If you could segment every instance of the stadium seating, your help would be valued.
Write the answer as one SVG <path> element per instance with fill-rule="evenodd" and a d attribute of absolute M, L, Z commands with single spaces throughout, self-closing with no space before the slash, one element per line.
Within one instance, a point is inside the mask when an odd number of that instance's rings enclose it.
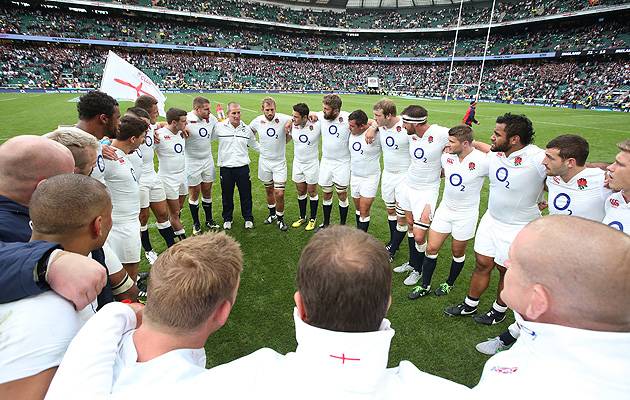
<path fill-rule="evenodd" d="M 128 52 L 117 49 L 117 53 L 144 71 L 162 87 L 176 89 L 252 89 L 306 91 L 364 91 L 368 76 L 380 76 L 382 91 L 392 94 L 406 94 L 441 97 L 445 95 L 449 68 L 448 63 L 398 64 L 368 63 L 348 63 L 317 61 L 295 61 L 246 57 L 234 58 L 185 53 L 162 53 Z M 527 62 L 494 62 L 486 64 L 482 98 L 496 100 L 519 100 L 555 103 L 622 106 L 629 103 L 628 90 L 630 83 L 630 63 L 622 60 L 611 61 L 571 62 L 546 62 L 538 60 Z M 0 56 L 0 87 L 37 88 L 76 87 L 97 87 L 107 53 L 106 49 L 89 49 L 81 47 L 50 46 L 46 47 L 28 46 L 8 46 Z M 453 82 L 474 84 L 478 81 L 480 69 L 478 63 L 457 63 L 453 72 Z M 476 86 L 457 86 L 454 95 L 465 98 L 473 96 Z"/>
<path fill-rule="evenodd" d="M 150 43 L 158 43 L 287 52 L 296 52 L 337 56 L 425 57 L 448 57 L 452 51 L 452 37 L 426 37 L 410 39 L 347 38 L 338 36 L 298 35 L 267 31 L 248 30 L 160 20 L 146 17 L 128 18 L 47 11 L 23 10 L 0 8 L 0 32 L 7 33 L 89 39 L 104 39 Z M 607 19 L 604 23 L 596 22 L 574 26 L 513 32 L 498 32 L 490 36 L 489 54 L 512 54 L 557 51 L 591 50 L 630 46 L 630 32 L 627 28 L 627 23 Z M 464 56 L 483 55 L 486 35 L 461 36 L 458 44 L 457 55 Z"/>

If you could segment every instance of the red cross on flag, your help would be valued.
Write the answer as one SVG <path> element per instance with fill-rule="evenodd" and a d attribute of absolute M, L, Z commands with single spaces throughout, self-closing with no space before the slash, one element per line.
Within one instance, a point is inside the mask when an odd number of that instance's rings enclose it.
<path fill-rule="evenodd" d="M 140 95 L 148 95 L 152 96 L 158 100 L 158 108 L 160 116 L 165 116 L 165 104 L 166 98 L 159 89 L 157 85 L 144 73 L 113 52 L 109 51 L 101 83 L 100 90 L 119 100 L 135 101 Z"/>

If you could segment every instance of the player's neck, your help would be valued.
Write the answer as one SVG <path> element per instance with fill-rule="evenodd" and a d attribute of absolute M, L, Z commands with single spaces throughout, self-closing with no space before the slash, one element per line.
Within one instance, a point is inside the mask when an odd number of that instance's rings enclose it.
<path fill-rule="evenodd" d="M 393 128 L 399 121 L 400 119 L 401 118 L 396 116 L 391 119 L 386 120 L 385 125 L 386 129 L 390 129 Z"/>
<path fill-rule="evenodd" d="M 431 125 L 429 124 L 425 124 L 419 127 L 419 132 L 414 133 L 419 137 L 422 138 L 426 132 L 427 131 L 428 131 Z"/>
<path fill-rule="evenodd" d="M 82 235 L 75 235 L 76 233 L 72 235 L 66 235 L 44 234 L 33 231 L 31 238 L 31 241 L 37 240 L 41 240 L 49 242 L 58 243 L 62 246 L 64 250 L 74 253 L 86 256 L 94 249 L 91 245 L 89 240 L 88 240 Z"/>
<path fill-rule="evenodd" d="M 505 151 L 504 153 L 506 158 L 510 156 L 511 154 L 521 150 L 526 146 L 519 144 L 518 145 L 514 145 L 510 147 L 510 149 Z"/>
<path fill-rule="evenodd" d="M 568 170 L 566 174 L 560 176 L 562 180 L 566 183 L 570 181 L 574 177 L 578 174 L 582 172 L 587 167 L 583 166 L 575 166 L 577 167 Z"/>
<path fill-rule="evenodd" d="M 624 190 L 623 189 L 621 193 L 622 195 L 622 196 L 626 202 L 626 203 L 630 203 L 630 190 L 626 191 Z"/>
<path fill-rule="evenodd" d="M 133 341 L 138 357 L 137 362 L 146 362 L 158 357 L 171 351 L 181 349 L 194 349 L 203 348 L 208 336 L 207 334 L 200 332 L 196 332 L 186 335 L 180 333 L 168 332 L 160 329 L 149 322 L 145 318 L 142 325 L 133 333 Z"/>
<path fill-rule="evenodd" d="M 473 150 L 473 148 L 471 147 L 467 149 L 466 149 L 459 154 L 458 153 L 458 157 L 460 161 L 460 162 L 464 160 Z"/>
<path fill-rule="evenodd" d="M 75 126 L 80 129 L 94 136 L 98 140 L 102 139 L 105 135 L 103 134 L 105 133 L 103 129 L 98 125 L 89 121 L 81 120 L 79 120 L 77 124 Z"/>
<path fill-rule="evenodd" d="M 176 128 L 176 124 L 169 124 L 164 127 L 169 130 L 173 135 L 177 135 L 178 134 L 178 130 Z"/>
<path fill-rule="evenodd" d="M 122 141 L 115 139 L 112 142 L 112 146 L 122 151 L 126 154 L 128 154 L 133 151 L 132 144 L 127 141 Z"/>

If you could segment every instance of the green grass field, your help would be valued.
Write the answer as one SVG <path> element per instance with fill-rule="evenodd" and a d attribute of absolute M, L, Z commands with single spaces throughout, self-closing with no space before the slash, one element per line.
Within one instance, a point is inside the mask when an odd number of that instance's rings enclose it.
<path fill-rule="evenodd" d="M 253 231 L 244 231 L 237 200 L 234 228 L 230 233 L 240 242 L 245 255 L 245 264 L 238 299 L 228 323 L 207 342 L 208 367 L 227 362 L 263 347 L 269 347 L 281 353 L 293 351 L 296 345 L 292 319 L 296 264 L 301 250 L 312 234 L 299 229 L 280 232 L 276 227 L 261 224 L 267 213 L 263 186 L 256 178 L 257 154 L 251 152 L 255 226 Z M 471 386 L 478 382 L 486 357 L 476 351 L 473 345 L 503 331 L 511 321 L 492 327 L 480 326 L 468 318 L 447 318 L 442 311 L 445 306 L 459 302 L 465 296 L 474 262 L 472 243 L 467 252 L 466 266 L 451 294 L 442 298 L 426 297 L 412 302 L 405 298 L 410 289 L 402 284 L 403 275 L 394 275 L 393 302 L 388 316 L 396 333 L 391 346 L 390 365 L 394 366 L 404 359 L 409 360 L 422 370 Z M 476 139 L 488 142 L 497 116 L 506 112 L 524 113 L 532 119 L 536 132 L 536 143 L 542 147 L 553 137 L 566 133 L 577 133 L 587 138 L 591 146 L 590 161 L 611 161 L 616 153 L 615 144 L 629 136 L 630 114 L 494 104 L 480 104 L 478 111 L 479 126 L 475 127 Z M 0 143 L 13 136 L 23 134 L 40 134 L 53 130 L 59 124 L 71 124 L 77 121 L 76 103 L 68 102 L 78 94 L 0 94 Z M 399 112 L 407 105 L 419 103 L 429 110 L 429 121 L 449 127 L 459 123 L 467 107 L 467 103 L 403 99 L 396 98 Z M 234 101 L 241 102 L 243 121 L 248 122 L 260 113 L 260 101 L 265 95 L 220 94 L 208 96 L 213 103 Z M 307 102 L 312 110 L 321 111 L 321 95 L 275 95 L 279 112 L 290 114 L 292 105 L 298 102 Z M 373 207 L 370 233 L 383 242 L 389 240 L 383 201 L 376 200 Z M 370 114 L 372 105 L 380 98 L 376 96 L 343 95 L 343 110 L 350 111 L 361 108 Z M 441 253 L 433 284 L 437 285 L 447 277 L 450 260 L 450 245 L 448 241 Z M 298 215 L 295 188 L 289 183 L 287 187 L 286 219 L 291 224 Z M 190 110 L 194 94 L 170 94 L 166 107 L 174 106 Z M 485 313 L 495 299 L 496 277 L 481 301 L 480 310 Z M 214 218 L 220 220 L 221 196 L 218 180 L 213 192 Z M 407 260 L 407 246 L 404 241 L 401 249 L 394 262 L 395 266 Z M 155 230 L 151 230 L 155 250 L 162 251 L 165 245 Z M 184 220 L 189 234 L 191 227 L 189 210 L 184 208 Z M 483 214 L 487 201 L 487 187 L 483 188 L 481 205 Z M 287 150 L 289 166 L 292 158 L 292 143 Z M 333 222 L 339 218 L 336 206 L 333 210 Z M 347 221 L 354 223 L 353 210 Z M 120 107 L 124 109 L 130 104 L 122 103 Z"/>

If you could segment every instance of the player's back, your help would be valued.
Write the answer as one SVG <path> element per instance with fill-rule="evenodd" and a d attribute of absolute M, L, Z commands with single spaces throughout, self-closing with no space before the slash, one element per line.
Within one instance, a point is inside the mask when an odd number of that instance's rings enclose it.
<path fill-rule="evenodd" d="M 106 165 L 105 172 L 105 182 L 111 194 L 112 200 L 112 218 L 115 222 L 134 221 L 137 219 L 140 209 L 140 197 L 139 186 L 134 171 L 133 166 L 128 156 L 121 149 L 114 149 L 118 160 L 105 160 Z"/>

